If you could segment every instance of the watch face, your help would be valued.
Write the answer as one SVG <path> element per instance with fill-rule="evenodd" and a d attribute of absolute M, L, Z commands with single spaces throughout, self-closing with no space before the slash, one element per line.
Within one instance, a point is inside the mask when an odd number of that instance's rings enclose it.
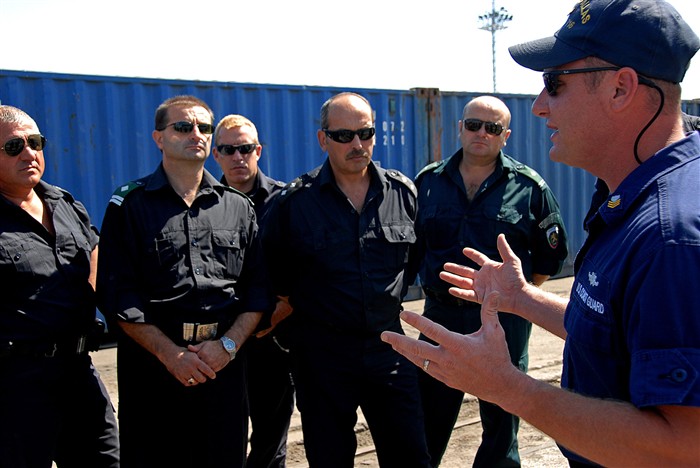
<path fill-rule="evenodd" d="M 236 351 L 236 345 L 234 341 L 227 337 L 222 337 L 221 341 L 226 351 L 230 353 L 230 354 L 234 354 Z"/>

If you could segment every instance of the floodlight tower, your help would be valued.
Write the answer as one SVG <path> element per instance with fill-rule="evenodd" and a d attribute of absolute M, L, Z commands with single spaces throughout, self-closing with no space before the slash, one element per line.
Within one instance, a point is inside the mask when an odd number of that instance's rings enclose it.
<path fill-rule="evenodd" d="M 492 36 L 492 68 L 493 92 L 496 93 L 496 32 L 507 28 L 506 23 L 512 20 L 513 16 L 508 14 L 507 10 L 503 7 L 496 11 L 495 0 L 492 0 L 492 9 L 484 14 L 479 16 L 479 20 L 482 24 L 480 29 L 490 31 Z"/>

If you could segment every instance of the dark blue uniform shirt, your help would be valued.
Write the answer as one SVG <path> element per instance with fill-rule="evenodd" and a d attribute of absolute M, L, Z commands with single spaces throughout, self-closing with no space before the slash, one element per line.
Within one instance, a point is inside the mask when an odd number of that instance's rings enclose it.
<path fill-rule="evenodd" d="M 3 293 L 0 302 L 0 345 L 13 341 L 47 342 L 76 337 L 87 332 L 93 324 L 95 316 L 95 298 L 92 286 L 87 282 L 90 271 L 90 255 L 99 240 L 83 205 L 66 192 L 41 180 L 35 189 L 50 214 L 56 235 L 51 235 L 40 223 L 15 204 L 0 196 L 0 281 Z"/>
<path fill-rule="evenodd" d="M 373 335 L 387 329 L 400 330 L 398 315 L 408 286 L 404 275 L 410 249 L 415 241 L 414 222 L 416 205 L 413 183 L 396 170 L 385 170 L 370 163 L 371 182 L 362 211 L 358 213 L 336 184 L 330 165 L 327 159 L 324 164 L 289 184 L 275 200 L 263 228 L 263 242 L 266 254 L 274 266 L 274 283 L 278 294 L 290 297 L 294 320 L 308 320 L 336 330 L 363 335 Z"/>
<path fill-rule="evenodd" d="M 254 180 L 254 186 L 252 190 L 246 194 L 253 202 L 258 225 L 262 224 L 262 219 L 269 209 L 271 202 L 286 185 L 282 182 L 266 176 L 259 168 Z M 220 182 L 225 185 L 228 185 L 225 176 L 221 176 Z"/>
<path fill-rule="evenodd" d="M 256 215 L 258 226 L 262 226 L 264 216 L 269 210 L 275 197 L 279 195 L 285 184 L 265 175 L 259 168 L 255 177 L 253 189 L 244 195 L 249 197 L 253 203 Z M 255 331 L 267 329 L 271 326 L 271 313 L 263 315 Z M 220 182 L 225 185 L 228 185 L 225 176 L 221 176 Z"/>
<path fill-rule="evenodd" d="M 576 276 L 565 318 L 565 326 L 568 334 L 564 351 L 562 386 L 592 397 L 628 401 L 638 407 L 662 405 L 700 406 L 700 286 L 700 165 L 700 133 L 694 132 L 683 140 L 665 148 L 632 172 L 586 224 L 590 235 L 576 258 Z"/>
<path fill-rule="evenodd" d="M 272 307 L 257 231 L 256 217 L 251 201 L 234 189 L 220 184 L 205 170 L 199 190 L 192 206 L 188 207 L 170 185 L 161 164 L 154 173 L 117 189 L 108 206 L 102 227 L 100 256 L 98 272 L 98 298 L 101 310 L 109 317 L 128 321 L 151 323 L 166 331 L 172 326 L 174 335 L 171 339 L 178 339 L 178 323 L 232 322 L 238 314 L 249 311 L 260 312 L 270 311 Z"/>

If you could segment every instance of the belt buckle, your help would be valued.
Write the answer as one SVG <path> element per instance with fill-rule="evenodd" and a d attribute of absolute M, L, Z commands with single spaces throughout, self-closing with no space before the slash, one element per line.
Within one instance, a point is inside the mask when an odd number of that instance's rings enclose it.
<path fill-rule="evenodd" d="M 218 322 L 213 323 L 208 323 L 204 324 L 200 323 L 183 323 L 183 339 L 188 342 L 194 341 L 199 342 L 210 340 L 216 337 L 218 328 Z"/>

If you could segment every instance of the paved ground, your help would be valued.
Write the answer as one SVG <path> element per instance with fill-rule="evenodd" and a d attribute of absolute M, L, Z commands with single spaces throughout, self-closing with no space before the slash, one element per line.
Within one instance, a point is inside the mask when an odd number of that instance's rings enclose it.
<path fill-rule="evenodd" d="M 481 436 L 477 402 L 472 396 L 466 396 L 459 419 L 441 466 L 447 468 L 470 466 Z M 561 358 L 563 343 L 560 339 L 535 326 L 530 343 L 530 375 L 558 386 L 561 369 Z M 522 463 L 523 467 L 558 467 L 568 465 L 552 440 L 524 421 L 521 425 L 519 438 Z M 118 397 L 116 389 L 116 349 L 112 348 L 92 353 L 93 360 L 112 397 L 114 404 L 118 407 Z M 378 467 L 370 434 L 360 412 L 356 431 L 358 439 L 358 449 L 355 466 L 360 467 Z M 308 466 L 304 457 L 302 433 L 299 414 L 295 411 L 290 429 L 288 447 L 288 467 L 299 468 Z M 547 281 L 542 288 L 558 294 L 568 296 L 573 277 Z M 404 303 L 406 309 L 422 313 L 423 301 L 417 300 Z M 417 335 L 416 330 L 407 330 L 407 334 Z"/>

